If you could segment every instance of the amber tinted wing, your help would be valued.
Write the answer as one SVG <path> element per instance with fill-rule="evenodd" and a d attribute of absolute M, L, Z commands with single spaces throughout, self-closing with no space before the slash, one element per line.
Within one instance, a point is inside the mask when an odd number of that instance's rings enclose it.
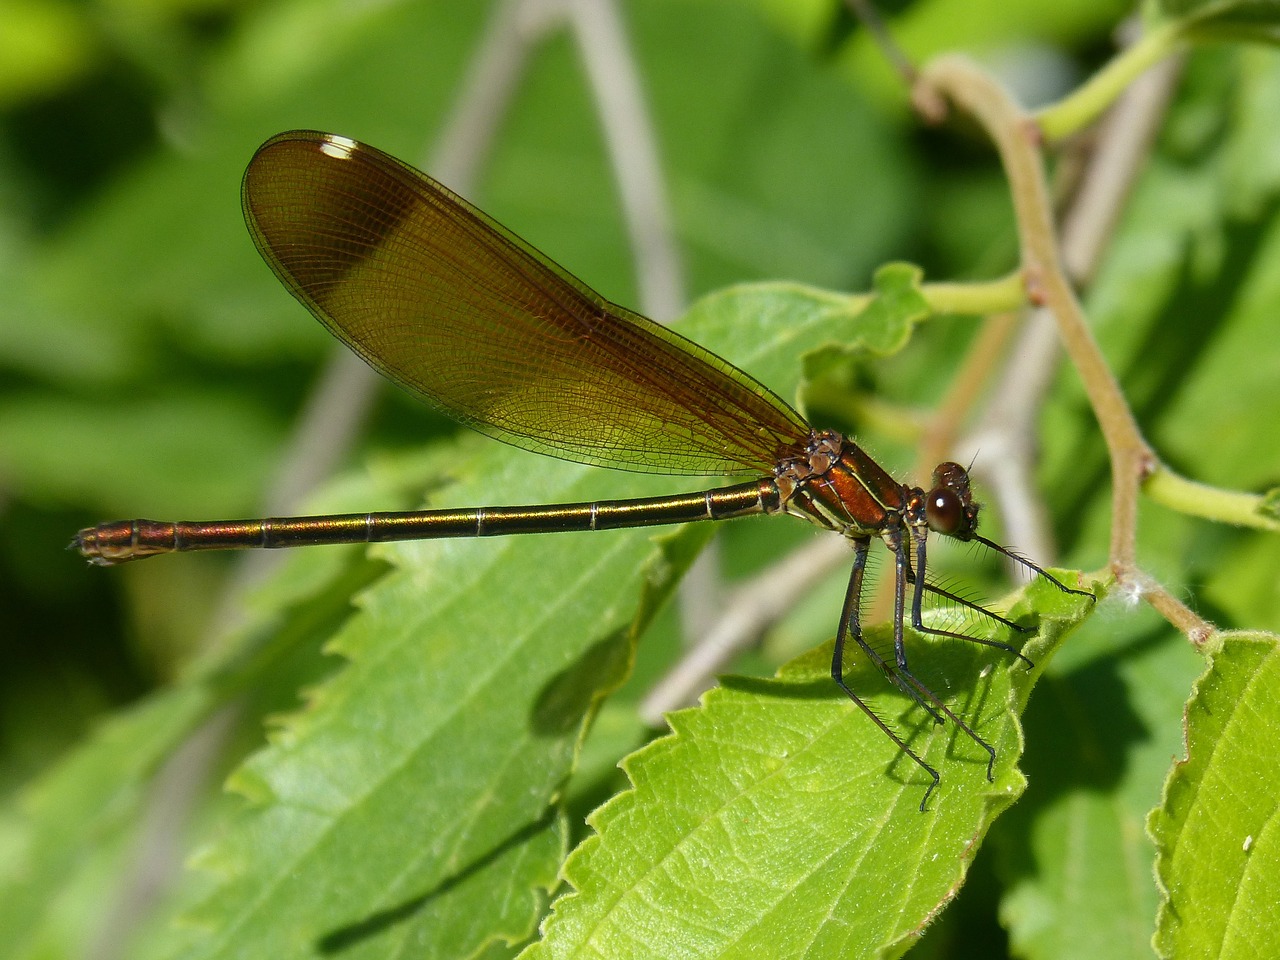
<path fill-rule="evenodd" d="M 753 378 L 710 352 L 639 315 L 613 305 L 513 234 L 427 176 L 375 149 L 335 135 L 299 130 L 274 137 L 258 150 L 245 173 L 242 196 L 246 220 L 263 257 L 286 286 L 333 334 L 389 379 L 470 427 L 517 446 L 564 459 L 644 472 L 719 475 L 763 472 L 803 445 L 811 429 L 792 408 Z"/>

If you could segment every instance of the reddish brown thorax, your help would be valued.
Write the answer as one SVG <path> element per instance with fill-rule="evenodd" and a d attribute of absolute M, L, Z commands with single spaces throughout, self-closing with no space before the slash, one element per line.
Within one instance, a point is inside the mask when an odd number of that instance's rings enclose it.
<path fill-rule="evenodd" d="M 806 518 L 820 526 L 853 538 L 873 536 L 903 524 L 922 537 L 929 530 L 966 540 L 976 529 L 979 505 L 973 502 L 967 469 L 955 462 L 941 463 L 933 473 L 933 487 L 928 491 L 898 483 L 855 443 L 834 431 L 815 431 L 804 453 L 784 460 L 775 471 L 782 511 Z"/>

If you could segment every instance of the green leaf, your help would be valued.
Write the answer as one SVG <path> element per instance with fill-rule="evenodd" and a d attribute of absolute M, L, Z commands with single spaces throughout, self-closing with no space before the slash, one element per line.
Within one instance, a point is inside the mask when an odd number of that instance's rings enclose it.
<path fill-rule="evenodd" d="M 344 594 L 368 579 L 367 564 L 341 563 L 340 550 L 293 553 L 282 572 L 245 603 L 249 615 L 241 629 L 193 667 L 182 680 L 105 719 L 94 733 L 22 790 L 0 820 L 0 957 L 84 956 L 119 903 L 115 896 L 121 872 L 129 873 L 138 850 L 138 834 L 146 835 L 146 819 L 153 775 L 213 712 L 236 698 L 255 727 L 261 724 L 247 691 L 262 699 L 269 682 L 286 683 L 291 699 L 300 673 L 306 676 L 320 636 L 331 634 L 333 622 L 345 613 Z M 179 802 L 164 815 L 181 817 L 186 811 Z M 106 896 L 93 886 L 112 876 Z"/>
<path fill-rule="evenodd" d="M 673 734 L 646 747 L 623 763 L 634 787 L 591 815 L 596 834 L 574 852 L 563 873 L 577 891 L 559 900 L 543 929 L 544 940 L 521 955 L 529 960 L 577 957 L 841 957 L 898 956 L 919 937 L 927 922 L 955 895 L 991 821 L 1021 794 L 1025 781 L 1015 765 L 1023 743 L 1018 719 L 1036 679 L 1066 633 L 1092 608 L 1092 603 L 1039 581 L 1016 600 L 1011 615 L 1028 624 L 1039 610 L 1039 633 L 1025 650 L 1038 666 L 1032 671 L 1008 662 L 992 668 L 992 649 L 955 640 L 912 642 L 914 670 L 998 750 L 994 783 L 987 783 L 985 751 L 952 726 L 936 727 L 902 697 L 888 694 L 884 677 L 854 654 L 845 660 L 853 686 L 879 715 L 890 719 L 943 777 L 924 814 L 917 810 L 929 779 L 830 682 L 830 645 L 783 666 L 774 680 L 727 678 L 697 708 L 671 715 Z M 975 636 L 1007 642 L 1007 634 L 986 622 L 967 625 Z M 881 649 L 892 642 L 889 631 L 870 631 L 869 640 Z"/>
<path fill-rule="evenodd" d="M 1023 719 L 1029 747 L 1023 764 L 1030 786 L 1018 804 L 994 826 L 988 842 L 996 855 L 996 873 L 1004 887 L 998 911 L 1014 955 L 1028 960 L 1142 960 L 1149 957 L 1158 893 L 1149 865 L 1155 852 L 1142 827 L 1166 772 L 1169 757 L 1180 748 L 1180 716 L 1187 691 L 1203 667 L 1203 659 L 1150 608 L 1125 606 L 1113 595 L 1050 664 Z"/>
<path fill-rule="evenodd" d="M 541 908 L 536 889 L 551 886 L 564 841 L 562 827 L 548 809 L 572 756 L 581 724 L 594 708 L 596 688 L 614 685 L 626 666 L 634 621 L 642 624 L 647 583 L 633 572 L 654 554 L 644 537 L 599 537 L 566 550 L 558 538 L 513 538 L 501 542 L 414 545 L 388 552 L 403 568 L 360 596 L 360 611 L 332 644 L 351 663 L 311 697 L 310 709 L 283 724 L 271 747 L 251 759 L 232 780 L 254 805 L 200 861 L 223 879 L 217 891 L 187 919 L 202 933 L 189 944 L 171 944 L 172 955 L 230 956 L 250 943 L 270 955 L 319 955 L 335 944 L 357 957 L 439 939 L 462 956 L 496 938 L 519 941 L 529 934 Z M 479 459 L 458 464 L 470 479 L 449 491 L 461 497 L 478 496 L 491 484 L 519 484 L 530 497 L 592 495 L 586 469 L 555 464 L 550 471 L 531 468 L 532 458 L 511 456 L 506 471 L 477 470 Z M 653 569 L 652 589 L 667 590 L 671 572 Z"/>
<path fill-rule="evenodd" d="M 755 351 L 733 361 L 767 384 L 796 381 L 791 362 L 834 350 L 845 356 L 884 357 L 905 348 L 915 325 L 929 316 L 929 308 L 920 292 L 921 269 L 911 264 L 898 263 L 882 267 L 875 275 L 875 292 L 872 296 L 843 294 L 789 282 L 742 284 L 711 295 L 694 304 L 685 321 L 691 329 L 698 329 L 697 341 L 723 356 L 737 355 L 754 340 L 764 344 L 786 344 L 786 350 Z M 798 403 L 798 390 L 793 390 L 788 398 Z"/>
<path fill-rule="evenodd" d="M 1276 905 L 1280 900 L 1280 819 L 1275 799 L 1280 788 L 1280 707 L 1274 692 L 1280 685 L 1280 639 L 1271 633 L 1225 634 L 1186 706 L 1186 758 L 1172 767 L 1160 807 L 1151 813 L 1147 826 L 1158 849 L 1156 869 L 1163 896 L 1154 944 L 1161 957 L 1215 956 L 1223 958 L 1280 956 L 1280 927 L 1274 922 Z"/>
<path fill-rule="evenodd" d="M 359 609 L 331 645 L 350 662 L 233 777 L 233 786 L 253 802 L 226 837 L 201 856 L 201 865 L 219 876 L 216 890 L 184 919 L 186 933 L 157 948 L 156 956 L 232 956 L 247 942 L 264 954 L 313 955 L 337 943 L 352 957 L 436 941 L 456 955 L 527 938 L 541 912 L 540 894 L 554 883 L 565 835 L 553 810 L 597 701 L 624 678 L 638 634 L 711 531 L 702 526 L 670 536 L 637 529 L 576 536 L 402 544 L 384 550 L 398 570 L 358 597 Z M 778 370 L 793 394 L 805 353 L 836 338 L 859 343 L 867 327 L 902 344 L 915 315 L 891 305 L 864 315 L 865 301 L 811 290 L 770 287 L 710 298 L 693 310 L 681 329 L 751 370 Z M 452 482 L 438 502 L 480 503 L 496 495 L 534 502 L 566 502 L 671 491 L 671 479 L 598 470 L 539 457 L 475 438 L 449 459 Z"/>
<path fill-rule="evenodd" d="M 1280 42 L 1280 0 L 1161 0 L 1160 9 L 1167 18 L 1184 20 L 1183 31 L 1194 40 L 1223 40 Z"/>
<path fill-rule="evenodd" d="M 895 352 L 905 345 L 897 331 L 897 318 L 902 317 L 914 321 L 920 321 L 926 318 L 930 312 L 929 306 L 921 291 L 923 271 L 913 264 L 901 262 L 886 264 L 877 270 L 873 279 L 875 297 L 868 309 L 872 317 L 878 319 L 882 332 L 878 341 L 871 336 L 867 338 L 881 355 Z"/>

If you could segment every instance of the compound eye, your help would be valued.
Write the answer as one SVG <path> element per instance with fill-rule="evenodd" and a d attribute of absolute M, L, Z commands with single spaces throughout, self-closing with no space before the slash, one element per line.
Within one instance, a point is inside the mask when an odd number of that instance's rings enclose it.
<path fill-rule="evenodd" d="M 928 493 L 926 501 L 926 520 L 929 528 L 935 532 L 946 535 L 953 535 L 959 531 L 965 519 L 964 509 L 960 497 L 953 491 L 947 488 L 938 488 Z"/>

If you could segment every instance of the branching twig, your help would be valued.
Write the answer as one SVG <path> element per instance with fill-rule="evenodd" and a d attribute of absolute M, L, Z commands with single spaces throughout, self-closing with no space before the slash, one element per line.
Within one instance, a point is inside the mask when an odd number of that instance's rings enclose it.
<path fill-rule="evenodd" d="M 1044 176 L 1040 132 L 1032 121 L 989 76 L 961 57 L 945 57 L 928 66 L 921 79 L 932 85 L 981 123 L 995 143 L 1010 184 L 1019 231 L 1022 262 L 1030 300 L 1051 310 L 1065 348 L 1081 378 L 1110 453 L 1113 480 L 1110 562 L 1113 573 L 1122 584 L 1142 575 L 1136 564 L 1137 506 L 1140 486 L 1157 465 L 1157 458 L 1142 436 L 1116 380 L 1099 349 L 1064 270 Z M 1145 599 L 1168 616 L 1175 600 L 1156 584 L 1144 591 Z M 1181 616 L 1175 626 L 1192 633 L 1212 628 L 1183 607 L 1194 623 Z"/>
<path fill-rule="evenodd" d="M 1011 351 L 980 422 L 956 447 L 962 459 L 981 451 L 984 455 L 975 464 L 999 504 L 1008 540 L 1045 562 L 1055 555 L 1047 512 L 1032 492 L 1037 457 L 1036 420 L 1059 363 L 1060 347 L 1052 316 L 1042 309 L 1034 311 Z M 1171 60 L 1143 73 L 1124 93 L 1106 117 L 1088 151 L 1080 179 L 1062 216 L 1061 247 L 1063 267 L 1076 284 L 1087 284 L 1113 232 L 1113 228 L 1144 165 L 1179 72 L 1177 60 Z M 974 350 L 986 349 L 985 344 L 977 343 Z"/>
<path fill-rule="evenodd" d="M 1163 61 L 1181 45 L 1180 25 L 1172 21 L 1140 36 L 1136 42 L 1122 50 L 1112 61 L 1067 97 L 1036 112 L 1036 124 L 1044 143 L 1056 143 L 1085 128 L 1105 112 L 1121 95 L 1123 91 L 1150 67 Z"/>
<path fill-rule="evenodd" d="M 1112 458 L 1115 489 L 1113 496 L 1113 530 L 1110 554 L 1113 565 L 1126 569 L 1133 565 L 1136 530 L 1136 501 L 1139 482 L 1155 458 L 1141 434 L 1124 397 L 1093 336 L 1076 295 L 1064 273 L 1043 170 L 1044 166 L 1037 129 L 1030 119 L 987 74 L 960 57 L 945 57 L 928 66 L 923 77 L 981 123 L 996 144 L 1009 181 L 1019 230 L 1022 263 L 1030 301 L 1047 306 L 1056 319 L 1063 344 L 1081 376 Z"/>

